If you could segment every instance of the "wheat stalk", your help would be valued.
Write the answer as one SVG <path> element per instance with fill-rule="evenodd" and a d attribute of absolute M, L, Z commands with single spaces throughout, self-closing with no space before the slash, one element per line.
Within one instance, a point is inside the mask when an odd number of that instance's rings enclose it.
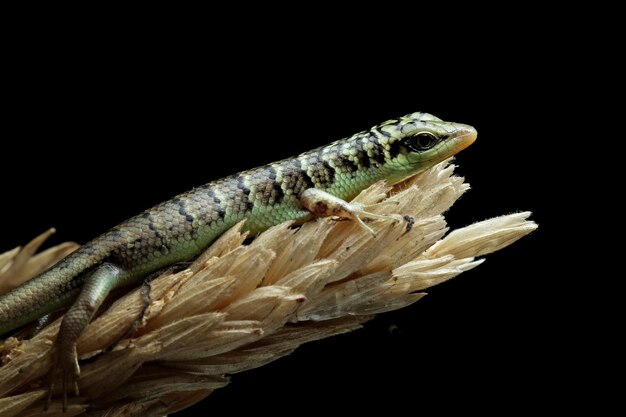
<path fill-rule="evenodd" d="M 88 326 L 77 345 L 80 358 L 95 357 L 82 365 L 80 398 L 71 398 L 68 412 L 63 415 L 57 400 L 45 414 L 42 410 L 51 364 L 51 349 L 60 323 L 59 319 L 29 340 L 7 339 L 0 347 L 3 365 L 0 369 L 0 416 L 101 416 L 162 416 L 190 406 L 229 382 L 225 376 L 263 365 L 289 353 L 304 343 L 353 330 L 376 314 L 408 306 L 425 295 L 422 290 L 447 280 L 480 264 L 475 258 L 503 248 L 535 229 L 537 224 L 527 220 L 528 212 L 494 218 L 448 233 L 442 214 L 470 187 L 453 174 L 453 166 L 444 162 L 392 189 L 383 183 L 377 183 L 360 194 L 357 201 L 370 204 L 382 193 L 390 192 L 394 212 L 412 215 L 415 219 L 414 228 L 406 234 L 406 224 L 376 221 L 369 224 L 378 234 L 375 238 L 353 222 L 319 219 L 293 229 L 288 222 L 271 228 L 246 246 L 240 224 L 225 234 L 187 269 L 176 273 L 166 273 L 151 281 L 150 302 L 140 326 L 129 336 L 125 336 L 145 306 L 145 296 L 139 287 L 122 296 Z M 78 246 L 71 243 L 59 245 L 33 257 L 36 249 L 53 231 L 48 231 L 24 247 L 0 254 L 0 289 L 5 291 L 53 264 Z M 389 205 L 373 207 L 374 212 L 389 212 Z M 112 352 L 106 349 L 118 341 Z"/>

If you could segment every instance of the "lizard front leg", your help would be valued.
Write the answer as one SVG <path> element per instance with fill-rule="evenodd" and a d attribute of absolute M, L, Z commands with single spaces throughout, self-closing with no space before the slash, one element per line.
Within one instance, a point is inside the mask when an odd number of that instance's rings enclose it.
<path fill-rule="evenodd" d="M 122 270 L 118 267 L 109 263 L 105 263 L 98 266 L 89 274 L 79 295 L 64 317 L 56 341 L 55 361 L 45 409 L 49 406 L 55 382 L 60 374 L 63 396 L 63 411 L 67 411 L 67 393 L 68 385 L 74 385 L 75 394 L 79 396 L 78 381 L 80 373 L 76 348 L 76 343 L 79 337 L 111 290 L 118 283 Z"/>
<path fill-rule="evenodd" d="M 376 237 L 375 231 L 363 221 L 363 218 L 389 220 L 397 222 L 404 219 L 410 222 L 411 221 L 398 214 L 378 214 L 365 211 L 368 206 L 358 203 L 349 203 L 337 197 L 322 190 L 314 188 L 311 188 L 304 191 L 300 197 L 300 202 L 303 207 L 317 217 L 326 217 L 335 216 L 343 218 L 353 219 L 363 228 Z"/>

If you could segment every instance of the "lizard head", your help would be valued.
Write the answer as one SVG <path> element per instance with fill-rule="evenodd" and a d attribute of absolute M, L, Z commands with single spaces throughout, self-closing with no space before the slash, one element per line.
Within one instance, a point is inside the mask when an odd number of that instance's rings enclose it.
<path fill-rule="evenodd" d="M 373 128 L 377 131 L 380 144 L 384 147 L 388 166 L 392 171 L 394 179 L 399 180 L 403 177 L 423 171 L 463 150 L 474 142 L 477 136 L 476 130 L 471 126 L 459 123 L 447 122 L 427 113 L 417 112 L 401 117 L 396 120 L 391 120 Z"/>

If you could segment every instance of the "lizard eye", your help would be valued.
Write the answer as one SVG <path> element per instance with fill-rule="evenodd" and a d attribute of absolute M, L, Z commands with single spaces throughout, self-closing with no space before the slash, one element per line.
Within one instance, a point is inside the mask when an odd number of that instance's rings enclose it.
<path fill-rule="evenodd" d="M 433 134 L 428 132 L 422 132 L 410 137 L 408 141 L 407 145 L 414 151 L 422 151 L 427 150 L 433 147 L 438 141 L 437 137 Z"/>

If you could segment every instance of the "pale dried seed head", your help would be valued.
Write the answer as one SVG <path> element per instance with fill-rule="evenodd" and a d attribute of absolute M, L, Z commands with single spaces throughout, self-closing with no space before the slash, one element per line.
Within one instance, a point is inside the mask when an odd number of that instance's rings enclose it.
<path fill-rule="evenodd" d="M 376 239 L 353 222 L 318 219 L 293 230 L 288 223 L 273 227 L 245 246 L 240 224 L 223 235 L 185 271 L 165 274 L 152 281 L 150 295 L 152 300 L 139 327 L 129 337 L 125 337 L 145 304 L 138 288 L 122 296 L 88 326 L 77 345 L 80 357 L 100 356 L 82 366 L 80 398 L 71 398 L 69 412 L 63 415 L 57 402 L 46 415 L 70 416 L 83 413 L 89 405 L 89 416 L 107 408 L 109 416 L 154 416 L 168 414 L 193 404 L 229 382 L 224 376 L 260 366 L 288 354 L 303 343 L 357 329 L 374 314 L 405 307 L 425 295 L 421 291 L 451 278 L 480 264 L 475 258 L 502 248 L 534 230 L 537 226 L 527 219 L 530 213 L 518 213 L 481 222 L 449 233 L 442 215 L 469 187 L 461 178 L 452 175 L 454 167 L 445 162 L 391 189 L 391 197 L 398 205 L 375 205 L 370 210 L 381 213 L 389 211 L 415 216 L 415 225 L 410 233 L 405 233 L 405 224 L 375 221 L 369 224 L 377 233 Z M 59 325 L 57 321 L 26 342 L 9 337 L 0 347 L 3 365 L 0 369 L 0 416 L 40 416 L 46 388 L 42 381 L 51 368 L 50 350 Z M 33 256 L 37 248 L 50 235 L 50 230 L 23 248 L 0 254 L 0 288 L 6 291 L 49 266 L 76 249 L 77 244 L 63 244 Z M 357 200 L 364 204 L 373 204 L 391 187 L 378 183 L 358 195 Z M 120 339 L 112 352 L 102 352 Z"/>

